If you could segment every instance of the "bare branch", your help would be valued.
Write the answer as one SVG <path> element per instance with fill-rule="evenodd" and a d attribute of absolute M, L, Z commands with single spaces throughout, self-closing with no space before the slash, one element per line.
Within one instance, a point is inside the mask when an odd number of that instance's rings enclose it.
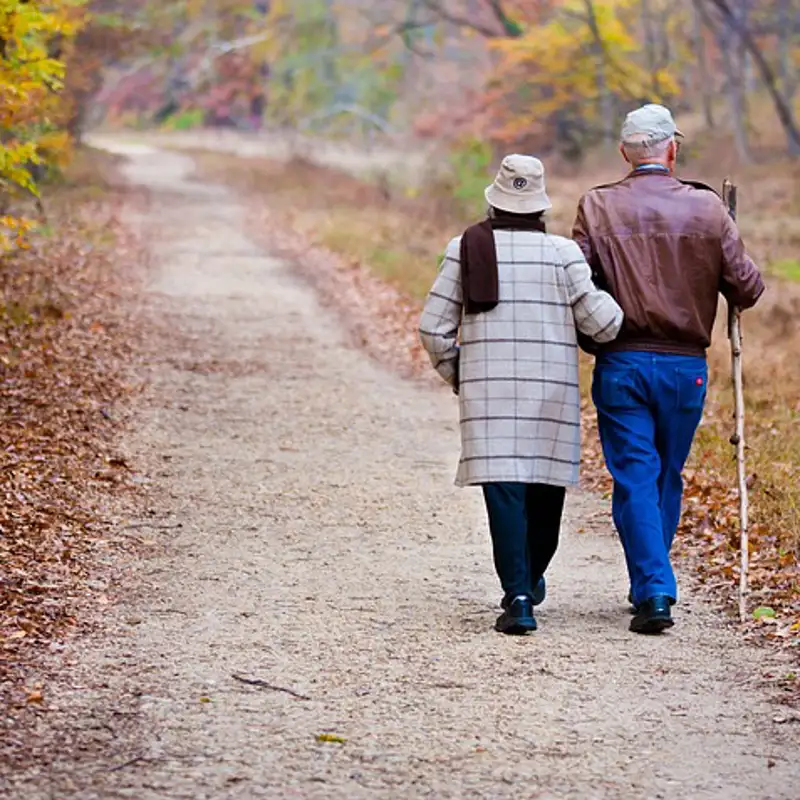
<path fill-rule="evenodd" d="M 299 693 L 292 689 L 276 685 L 260 679 L 252 679 L 236 674 L 231 675 L 237 681 L 244 684 L 277 692 L 285 693 L 300 700 L 308 701 L 312 699 L 305 695 Z"/>
<path fill-rule="evenodd" d="M 486 38 L 498 38 L 504 35 L 503 32 L 487 27 L 468 18 L 452 12 L 447 8 L 441 0 L 422 0 L 422 4 L 431 11 L 435 13 L 441 20 L 457 26 L 468 28 L 478 33 Z"/>
<path fill-rule="evenodd" d="M 498 21 L 503 27 L 504 32 L 511 37 L 518 37 L 522 35 L 523 31 L 520 26 L 507 16 L 502 6 L 501 0 L 489 0 L 489 6 L 494 13 Z"/>
<path fill-rule="evenodd" d="M 343 114 L 347 114 L 358 117 L 365 121 L 370 123 L 385 133 L 392 133 L 393 130 L 391 126 L 386 120 L 357 104 L 349 103 L 338 103 L 327 109 L 323 109 L 311 115 L 300 121 L 299 126 L 300 130 L 305 130 L 312 126 L 314 122 L 325 120 Z"/>
<path fill-rule="evenodd" d="M 243 49 L 250 47 L 265 41 L 269 38 L 271 34 L 268 30 L 261 33 L 226 42 L 219 42 L 212 45 L 212 49 L 218 51 L 222 54 L 226 54 L 236 50 Z"/>
<path fill-rule="evenodd" d="M 746 26 L 742 25 L 726 0 L 710 0 L 711 4 L 718 10 L 725 24 L 737 34 L 745 48 L 749 51 L 756 63 L 761 74 L 762 80 L 772 99 L 779 118 L 789 140 L 790 153 L 795 156 L 800 154 L 800 130 L 795 120 L 793 110 L 780 91 L 775 73 L 763 53 L 750 30 Z M 695 4 L 701 4 L 704 0 L 694 0 Z"/>

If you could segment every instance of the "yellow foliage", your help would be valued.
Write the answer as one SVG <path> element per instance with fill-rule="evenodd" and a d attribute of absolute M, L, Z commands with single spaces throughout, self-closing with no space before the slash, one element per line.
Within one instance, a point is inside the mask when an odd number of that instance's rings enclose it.
<path fill-rule="evenodd" d="M 514 139 L 540 127 L 543 120 L 567 111 L 589 127 L 598 126 L 603 100 L 648 97 L 653 101 L 665 100 L 679 92 L 676 76 L 677 63 L 649 68 L 644 53 L 644 39 L 638 26 L 642 20 L 640 0 L 564 0 L 553 4 L 544 15 L 540 9 L 529 12 L 528 20 L 522 20 L 522 36 L 494 40 L 491 46 L 497 58 L 490 88 L 495 92 L 489 133 L 500 139 Z"/>
<path fill-rule="evenodd" d="M 63 110 L 60 92 L 63 88 L 66 55 L 84 17 L 83 7 L 85 0 L 53 0 L 46 4 L 13 0 L 0 0 L 0 194 L 7 194 L 17 188 L 36 194 L 36 187 L 29 170 L 30 164 L 60 164 L 69 149 L 69 138 L 58 129 Z M 29 226 L 25 222 L 5 217 L 0 222 L 0 253 L 19 241 Z"/>
<path fill-rule="evenodd" d="M 0 216 L 0 253 L 7 251 L 15 247 L 23 250 L 27 247 L 25 236 L 31 228 L 31 223 L 28 221 L 9 216 Z"/>

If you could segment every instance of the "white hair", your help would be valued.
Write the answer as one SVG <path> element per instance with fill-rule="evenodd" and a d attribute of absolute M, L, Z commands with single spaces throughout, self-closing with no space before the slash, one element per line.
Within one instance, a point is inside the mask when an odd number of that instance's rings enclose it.
<path fill-rule="evenodd" d="M 642 163 L 663 158 L 666 154 L 671 144 L 675 141 L 674 137 L 668 137 L 668 138 L 658 142 L 650 144 L 646 143 L 623 143 L 623 149 L 630 162 L 635 166 Z"/>

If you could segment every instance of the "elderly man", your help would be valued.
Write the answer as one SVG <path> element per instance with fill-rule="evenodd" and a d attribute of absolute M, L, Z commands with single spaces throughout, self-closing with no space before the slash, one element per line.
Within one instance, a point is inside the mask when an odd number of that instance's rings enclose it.
<path fill-rule="evenodd" d="M 614 481 L 613 516 L 625 552 L 634 611 L 630 629 L 638 633 L 658 633 L 673 625 L 671 610 L 678 593 L 669 553 L 680 519 L 683 468 L 702 415 L 707 385 L 706 350 L 709 346 L 720 291 L 730 303 L 745 309 L 754 305 L 764 290 L 763 278 L 747 254 L 738 231 L 718 196 L 708 187 L 674 178 L 680 134 L 668 109 L 652 103 L 630 113 L 622 126 L 620 150 L 632 169 L 620 182 L 592 189 L 580 201 L 573 235 L 593 269 L 596 281 L 613 295 L 626 314 L 622 330 L 615 342 L 597 348 L 593 390 L 604 456 Z"/>
<path fill-rule="evenodd" d="M 591 271 L 579 248 L 568 239 L 546 233 L 543 214 L 552 207 L 545 188 L 543 164 L 532 156 L 510 155 L 504 159 L 494 183 L 485 190 L 490 215 L 451 241 L 421 318 L 420 336 L 436 370 L 459 394 L 462 451 L 456 481 L 459 486 L 481 485 L 487 508 L 496 569 L 505 595 L 495 629 L 506 634 L 524 634 L 538 627 L 532 609 L 545 598 L 544 576 L 557 547 L 566 487 L 577 482 L 580 451 L 580 407 L 577 330 L 599 342 L 612 341 L 623 320 L 618 303 L 592 283 Z"/>

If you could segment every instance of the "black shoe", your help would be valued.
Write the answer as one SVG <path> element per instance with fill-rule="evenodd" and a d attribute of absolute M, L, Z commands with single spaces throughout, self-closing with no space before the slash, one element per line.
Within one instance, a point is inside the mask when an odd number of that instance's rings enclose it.
<path fill-rule="evenodd" d="M 671 599 L 666 595 L 657 595 L 646 600 L 639 605 L 630 624 L 630 631 L 642 634 L 658 634 L 674 625 L 671 615 Z"/>
<path fill-rule="evenodd" d="M 628 602 L 630 605 L 630 614 L 637 614 L 639 607 L 633 603 L 632 592 L 629 591 L 627 598 Z M 676 600 L 669 596 L 669 602 L 670 606 L 674 606 L 676 604 Z"/>
<path fill-rule="evenodd" d="M 512 635 L 522 635 L 537 630 L 537 624 L 533 614 L 533 604 L 531 598 L 525 595 L 520 595 L 512 600 L 505 611 L 498 618 L 495 625 L 495 630 L 502 633 Z"/>
<path fill-rule="evenodd" d="M 540 605 L 545 601 L 547 593 L 546 586 L 546 582 L 544 576 L 542 576 L 537 583 L 531 596 L 533 605 L 536 606 Z M 500 606 L 502 609 L 507 610 L 510 603 L 510 599 L 508 596 L 504 596 L 501 601 Z"/>

